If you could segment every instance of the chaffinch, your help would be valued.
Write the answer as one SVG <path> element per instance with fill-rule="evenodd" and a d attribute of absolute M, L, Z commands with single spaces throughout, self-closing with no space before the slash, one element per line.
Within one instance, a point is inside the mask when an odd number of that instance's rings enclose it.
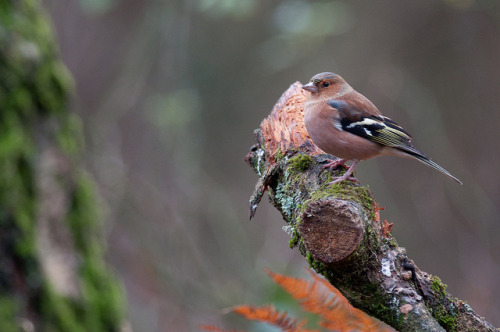
<path fill-rule="evenodd" d="M 372 102 L 351 87 L 341 76 L 328 72 L 314 75 L 309 82 L 301 87 L 307 91 L 311 92 L 305 103 L 305 126 L 314 143 L 325 152 L 342 159 L 330 162 L 325 167 L 333 168 L 343 164 L 349 160 L 354 161 L 345 174 L 331 183 L 341 182 L 347 179 L 357 181 L 351 177 L 354 168 L 359 161 L 386 155 L 414 158 L 429 166 L 438 170 L 462 185 L 462 182 L 413 146 L 411 142 L 412 137 L 404 129 L 389 118 L 382 115 Z"/>

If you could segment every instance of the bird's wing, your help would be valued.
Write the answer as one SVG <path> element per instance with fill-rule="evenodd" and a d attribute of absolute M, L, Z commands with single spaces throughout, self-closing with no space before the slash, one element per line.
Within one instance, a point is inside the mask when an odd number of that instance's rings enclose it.
<path fill-rule="evenodd" d="M 365 110 L 360 108 L 361 103 L 352 102 L 341 100 L 331 100 L 327 102 L 329 106 L 338 110 L 340 115 L 339 122 L 342 130 L 382 145 L 400 149 L 412 153 L 422 154 L 412 146 L 411 142 L 412 136 L 400 126 L 389 118 L 379 114 L 375 115 L 371 114 Z"/>
<path fill-rule="evenodd" d="M 333 108 L 338 110 L 339 114 L 340 129 L 379 144 L 397 149 L 406 153 L 427 165 L 436 169 L 447 175 L 462 185 L 461 181 L 416 148 L 411 143 L 412 137 L 400 126 L 389 118 L 380 114 L 373 104 L 366 104 L 362 102 L 338 100 L 331 100 L 326 103 Z M 363 109 L 361 105 L 366 105 L 372 109 Z"/>

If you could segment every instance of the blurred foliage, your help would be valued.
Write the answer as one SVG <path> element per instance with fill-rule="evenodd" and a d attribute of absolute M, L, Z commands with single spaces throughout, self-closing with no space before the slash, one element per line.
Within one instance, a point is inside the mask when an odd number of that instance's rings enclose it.
<path fill-rule="evenodd" d="M 168 136 L 169 139 L 178 136 L 180 140 L 190 139 L 184 134 L 188 134 L 184 131 L 200 116 L 201 105 L 199 103 L 199 98 L 196 91 L 185 89 L 181 89 L 172 92 L 166 95 L 158 95 L 150 97 L 146 108 L 151 124 Z"/>
<path fill-rule="evenodd" d="M 225 17 L 229 17 L 233 19 L 239 20 L 249 18 L 254 14 L 259 1 L 255 0 L 196 0 L 196 5 L 199 11 L 207 15 L 212 18 L 219 19 Z"/>
<path fill-rule="evenodd" d="M 98 15 L 103 14 L 111 10 L 116 6 L 118 1 L 120 0 L 79 0 L 84 11 L 90 14 Z"/>
<path fill-rule="evenodd" d="M 99 234 L 101 230 L 92 184 L 80 167 L 81 135 L 78 118 L 67 112 L 67 100 L 74 83 L 64 65 L 60 60 L 50 25 L 37 0 L 3 1 L 0 6 L 0 85 L 0 167 L 2 171 L 0 182 L 0 317 L 2 331 L 36 330 L 65 331 L 115 331 L 123 324 L 123 298 L 121 288 L 103 261 L 103 244 Z M 44 259 L 49 253 L 47 248 L 43 248 L 40 239 L 42 215 L 50 214 L 49 207 L 43 203 L 47 198 L 42 196 L 44 162 L 49 150 L 67 163 L 67 171 L 59 169 L 56 162 L 49 171 L 57 185 L 55 191 L 60 190 L 71 204 L 66 208 L 67 215 L 51 216 L 50 222 L 57 224 L 57 218 L 61 218 L 64 222 L 56 227 L 72 229 L 76 245 L 74 259 L 78 261 L 76 283 L 79 289 L 73 290 L 80 297 L 71 297 L 56 291 L 62 285 L 54 285 L 44 269 Z M 60 229 L 51 229 L 51 234 L 60 234 Z M 59 202 L 49 202 L 51 207 Z M 51 248 L 57 244 L 50 243 Z"/>
<path fill-rule="evenodd" d="M 353 12 L 349 4 L 345 2 L 338 1 L 324 2 L 312 2 L 297 0 L 293 1 L 284 1 L 275 8 L 273 15 L 273 22 L 278 31 L 289 38 L 329 36 L 347 32 L 354 24 Z"/>

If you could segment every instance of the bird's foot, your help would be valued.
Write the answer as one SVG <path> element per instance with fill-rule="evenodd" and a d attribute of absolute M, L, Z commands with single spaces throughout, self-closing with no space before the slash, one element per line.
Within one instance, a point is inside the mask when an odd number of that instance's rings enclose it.
<path fill-rule="evenodd" d="M 335 184 L 343 181 L 348 180 L 352 181 L 356 183 L 359 183 L 359 181 L 355 178 L 351 176 L 355 166 L 357 165 L 358 161 L 359 160 L 354 160 L 353 163 L 345 173 L 340 177 L 335 177 L 335 180 L 329 183 L 330 184 Z"/>
<path fill-rule="evenodd" d="M 330 185 L 342 182 L 346 180 L 347 180 L 351 181 L 355 183 L 359 183 L 359 180 L 352 176 L 344 176 L 346 175 L 339 177 L 334 177 L 335 180 L 331 182 L 327 183 Z"/>
<path fill-rule="evenodd" d="M 347 169 L 349 167 L 344 163 L 347 162 L 347 159 L 337 159 L 335 160 L 327 159 L 328 162 L 324 165 L 322 166 L 326 169 L 334 169 L 338 167 L 339 166 L 341 166 Z"/>

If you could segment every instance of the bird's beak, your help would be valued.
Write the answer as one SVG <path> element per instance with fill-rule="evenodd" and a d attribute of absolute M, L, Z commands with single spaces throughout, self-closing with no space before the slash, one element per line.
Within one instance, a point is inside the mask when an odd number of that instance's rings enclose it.
<path fill-rule="evenodd" d="M 302 89 L 309 91 L 313 93 L 317 93 L 318 92 L 318 88 L 311 82 L 308 83 L 302 86 Z"/>

